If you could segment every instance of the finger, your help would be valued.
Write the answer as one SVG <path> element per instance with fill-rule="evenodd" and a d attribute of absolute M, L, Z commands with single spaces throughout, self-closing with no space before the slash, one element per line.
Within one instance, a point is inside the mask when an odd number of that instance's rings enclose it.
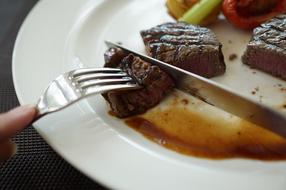
<path fill-rule="evenodd" d="M 0 144 L 2 141 L 6 141 L 24 128 L 32 121 L 36 114 L 36 110 L 35 107 L 28 105 L 30 106 L 21 106 L 14 109 L 6 113 L 2 114 L 0 114 Z"/>
<path fill-rule="evenodd" d="M 16 144 L 8 140 L 8 141 L 1 142 L 0 147 L 0 163 L 7 160 L 13 155 L 16 153 Z"/>

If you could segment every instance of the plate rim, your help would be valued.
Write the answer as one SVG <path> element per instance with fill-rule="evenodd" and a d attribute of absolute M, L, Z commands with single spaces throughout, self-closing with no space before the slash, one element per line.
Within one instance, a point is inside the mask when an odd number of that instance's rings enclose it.
<path fill-rule="evenodd" d="M 28 24 L 27 23 L 36 15 L 36 11 L 41 7 L 44 2 L 47 2 L 47 0 L 40 0 L 42 1 L 37 1 L 35 5 L 31 8 L 29 12 L 24 19 L 18 31 L 14 44 L 12 54 L 12 60 L 11 64 L 12 68 L 12 80 L 17 98 L 20 104 L 21 105 L 25 105 L 25 101 L 24 101 L 20 91 L 19 84 L 17 81 L 16 72 L 16 62 L 17 52 L 16 50 L 19 45 L 20 44 L 23 37 L 23 31 L 26 30 Z M 97 183 L 104 187 L 109 188 L 116 188 L 116 187 L 104 180 L 100 180 L 91 175 L 76 164 L 67 156 L 63 155 L 61 150 L 60 150 L 52 143 L 50 143 L 48 137 L 34 126 L 37 126 L 37 124 L 32 124 L 32 126 L 39 134 L 50 147 L 63 159 L 73 167 L 79 172 L 90 179 L 96 183 Z M 103 1 L 105 0 L 100 0 Z"/>

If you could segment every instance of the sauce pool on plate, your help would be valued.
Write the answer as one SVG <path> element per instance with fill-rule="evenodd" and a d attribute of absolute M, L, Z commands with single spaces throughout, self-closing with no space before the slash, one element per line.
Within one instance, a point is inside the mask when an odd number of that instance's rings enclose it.
<path fill-rule="evenodd" d="M 183 154 L 200 157 L 216 159 L 235 158 L 249 158 L 265 160 L 282 160 L 286 159 L 286 139 L 264 129 L 209 105 L 202 101 L 178 91 L 176 91 L 165 99 L 162 103 L 144 114 L 126 119 L 125 124 L 139 132 L 149 139 L 167 148 Z"/>

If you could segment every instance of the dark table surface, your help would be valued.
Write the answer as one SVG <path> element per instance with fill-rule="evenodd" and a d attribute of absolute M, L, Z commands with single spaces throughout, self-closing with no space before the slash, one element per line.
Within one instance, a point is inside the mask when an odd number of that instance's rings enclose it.
<path fill-rule="evenodd" d="M 33 128 L 31 125 L 13 139 L 18 145 L 18 153 L 5 163 L 0 163 L 0 189 L 73 189 L 104 189 L 103 187 L 83 175 L 76 170 L 55 153 L 43 140 Z M 14 43 L 19 29 L 26 16 L 38 0 L 0 0 L 0 112 L 6 111 L 18 105 L 19 105 L 13 86 L 11 70 L 12 55 Z"/>

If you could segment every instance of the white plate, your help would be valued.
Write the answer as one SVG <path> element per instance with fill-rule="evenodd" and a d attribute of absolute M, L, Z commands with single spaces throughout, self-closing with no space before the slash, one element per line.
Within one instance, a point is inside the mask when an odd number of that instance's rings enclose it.
<path fill-rule="evenodd" d="M 100 96 L 81 102 L 59 113 L 50 115 L 42 119 L 34 125 L 37 130 L 50 145 L 64 158 L 72 165 L 91 178 L 111 188 L 120 189 L 199 189 L 203 190 L 210 189 L 214 190 L 233 189 L 286 189 L 286 162 L 267 162 L 244 159 L 234 159 L 218 161 L 185 156 L 161 147 L 145 138 L 125 125 L 119 120 L 114 119 L 107 114 L 107 105 Z M 135 50 L 143 52 L 143 44 L 139 35 L 139 31 L 173 19 L 168 16 L 163 0 L 148 0 L 144 1 L 136 0 L 43 0 L 38 3 L 24 23 L 18 36 L 14 51 L 13 62 L 13 75 L 16 91 L 21 104 L 35 103 L 49 81 L 65 71 L 80 67 L 103 65 L 104 39 L 119 41 Z M 262 73 L 253 74 L 253 70 L 241 64 L 240 60 L 229 62 L 227 58 L 230 54 L 236 52 L 240 57 L 251 34 L 233 28 L 227 23 L 222 21 L 213 28 L 222 43 L 227 65 L 226 75 L 213 79 L 250 97 L 259 99 L 262 94 L 262 101 L 277 108 L 285 99 L 285 94 L 280 92 L 275 85 L 279 83 L 285 85 L 285 82 Z M 250 92 L 259 85 L 260 91 L 254 96 Z"/>

